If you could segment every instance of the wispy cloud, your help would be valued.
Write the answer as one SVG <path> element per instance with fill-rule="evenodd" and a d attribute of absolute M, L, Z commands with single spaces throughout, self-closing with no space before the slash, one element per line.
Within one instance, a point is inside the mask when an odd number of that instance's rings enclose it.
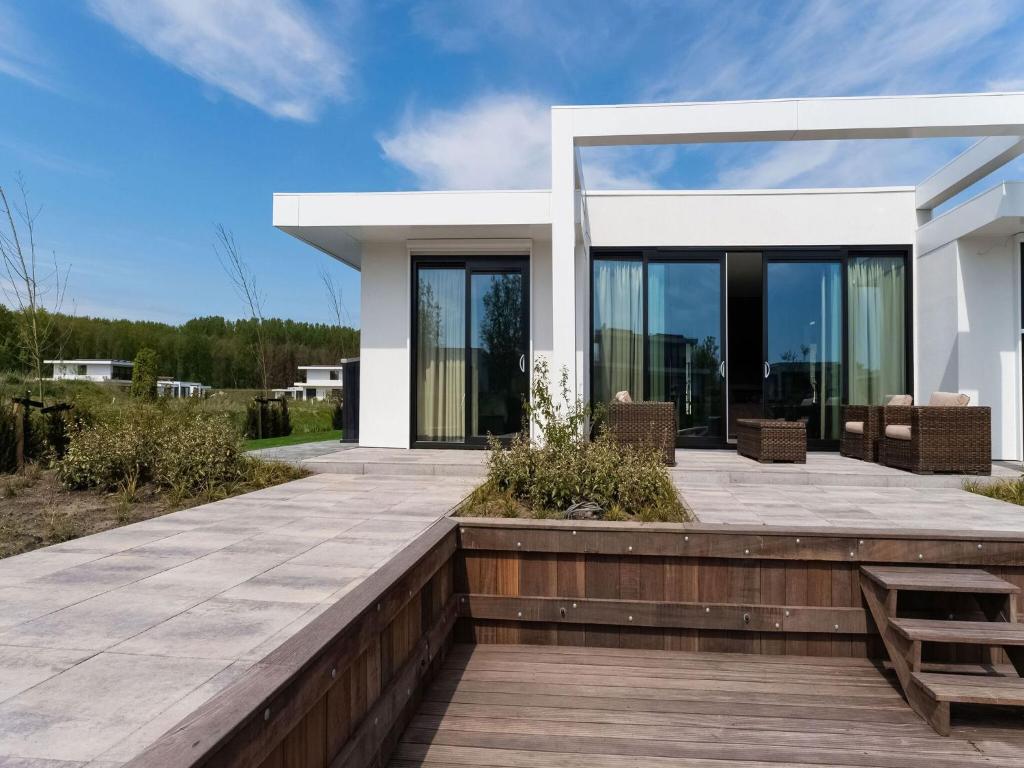
<path fill-rule="evenodd" d="M 412 173 L 421 187 L 448 189 L 545 188 L 550 186 L 550 102 L 528 93 L 488 94 L 453 109 L 410 110 L 393 133 L 378 137 L 384 156 Z M 655 186 L 655 174 L 665 166 L 663 155 L 639 161 L 632 150 L 615 148 L 595 154 L 584 164 L 589 188 L 626 188 Z"/>
<path fill-rule="evenodd" d="M 148 0 L 88 0 L 92 11 L 152 54 L 205 83 L 229 93 L 274 116 L 305 121 L 314 121 L 326 102 L 344 97 L 349 71 L 345 56 L 322 33 L 320 24 L 295 0 L 261 0 L 255 3 L 244 0 Z"/>
<path fill-rule="evenodd" d="M 55 90 L 55 86 L 49 73 L 50 66 L 39 53 L 41 47 L 10 5 L 0 4 L 0 75 L 5 75 L 47 90 Z"/>

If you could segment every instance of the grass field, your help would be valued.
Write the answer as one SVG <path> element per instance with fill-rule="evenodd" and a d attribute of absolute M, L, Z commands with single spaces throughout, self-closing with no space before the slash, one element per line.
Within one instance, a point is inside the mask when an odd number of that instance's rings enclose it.
<path fill-rule="evenodd" d="M 283 437 L 269 438 L 261 440 L 248 440 L 243 443 L 243 450 L 248 451 L 257 449 L 278 447 L 325 441 L 340 441 L 342 434 L 342 430 L 330 430 L 332 431 L 295 434 Z"/>

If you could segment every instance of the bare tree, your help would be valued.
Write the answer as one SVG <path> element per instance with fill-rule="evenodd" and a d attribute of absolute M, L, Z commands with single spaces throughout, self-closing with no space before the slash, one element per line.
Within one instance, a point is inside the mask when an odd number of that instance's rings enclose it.
<path fill-rule="evenodd" d="M 23 177 L 19 174 L 16 181 L 18 201 L 11 203 L 5 189 L 0 185 L 0 216 L 4 217 L 0 230 L 0 258 L 3 264 L 5 278 L 0 286 L 6 301 L 16 310 L 20 348 L 31 368 L 41 400 L 44 395 L 43 361 L 51 350 L 59 356 L 60 337 L 57 316 L 63 306 L 70 267 L 61 268 L 54 252 L 51 261 L 43 262 L 37 250 L 35 226 L 42 207 L 33 210 L 29 205 L 27 189 Z"/>
<path fill-rule="evenodd" d="M 327 294 L 329 307 L 334 317 L 335 325 L 340 329 L 344 326 L 351 326 L 351 318 L 344 302 L 343 293 L 340 285 L 338 285 L 325 267 L 320 266 L 319 274 Z M 349 357 L 345 336 L 341 333 L 339 345 L 339 357 L 344 358 Z"/>
<path fill-rule="evenodd" d="M 231 281 L 236 293 L 248 308 L 251 319 L 255 322 L 256 340 L 254 352 L 259 368 L 263 392 L 268 392 L 268 358 L 263 326 L 264 321 L 263 312 L 264 295 L 259 289 L 254 273 L 240 253 L 236 245 L 233 233 L 221 224 L 215 226 L 215 236 L 214 249 L 223 269 Z"/>

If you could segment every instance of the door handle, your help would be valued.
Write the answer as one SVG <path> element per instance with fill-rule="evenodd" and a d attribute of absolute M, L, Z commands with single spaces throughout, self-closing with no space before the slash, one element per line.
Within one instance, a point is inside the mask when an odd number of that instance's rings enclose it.
<path fill-rule="evenodd" d="M 521 354 L 519 361 L 519 367 L 521 372 L 525 374 L 525 354 Z"/>
<path fill-rule="evenodd" d="M 764 365 L 764 378 L 766 379 L 770 376 L 771 370 L 771 366 L 769 362 L 765 360 Z"/>
<path fill-rule="evenodd" d="M 719 373 L 721 378 L 725 378 L 725 374 L 726 364 L 724 360 L 720 363 L 719 369 Z"/>

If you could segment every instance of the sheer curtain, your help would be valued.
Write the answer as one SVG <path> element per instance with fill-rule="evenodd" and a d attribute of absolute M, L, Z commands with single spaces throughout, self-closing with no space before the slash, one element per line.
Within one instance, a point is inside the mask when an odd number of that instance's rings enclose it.
<path fill-rule="evenodd" d="M 617 391 L 626 390 L 636 401 L 643 400 L 643 328 L 642 263 L 638 261 L 616 261 L 599 259 L 593 262 L 593 367 L 594 371 L 593 398 L 594 403 L 608 403 Z"/>
<path fill-rule="evenodd" d="M 417 337 L 417 439 L 422 441 L 462 442 L 465 435 L 465 271 L 461 269 L 439 269 L 418 270 Z"/>
<path fill-rule="evenodd" d="M 905 306 L 905 267 L 902 257 L 857 257 L 848 261 L 848 304 L 850 347 L 849 400 L 851 404 L 883 404 L 886 395 L 906 393 Z"/>

